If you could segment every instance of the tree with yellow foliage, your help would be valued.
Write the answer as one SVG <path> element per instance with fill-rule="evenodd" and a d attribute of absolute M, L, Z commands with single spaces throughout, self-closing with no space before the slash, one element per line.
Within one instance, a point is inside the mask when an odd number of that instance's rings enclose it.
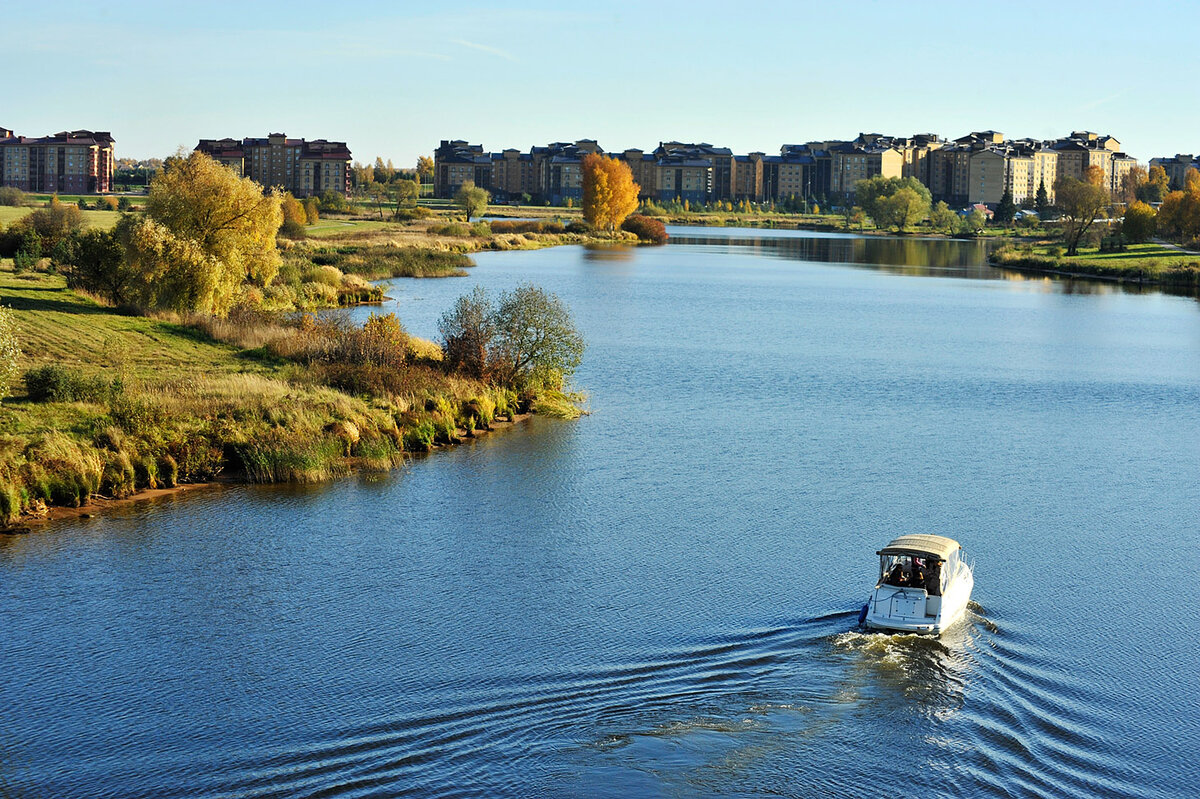
<path fill-rule="evenodd" d="M 615 236 L 615 231 L 638 206 L 639 185 L 633 181 L 631 170 L 625 162 L 590 153 L 582 160 L 583 178 L 583 212 L 585 220 L 596 229 L 608 231 L 610 236 Z"/>
<path fill-rule="evenodd" d="M 146 216 L 138 221 L 132 218 L 116 230 L 126 249 L 126 259 L 140 275 L 137 303 L 143 307 L 203 312 L 221 316 L 228 311 L 237 288 L 245 281 L 264 287 L 276 277 L 281 261 L 275 238 L 283 220 L 279 193 L 264 194 L 261 186 L 248 178 L 243 178 L 199 151 L 170 158 L 150 185 Z"/>

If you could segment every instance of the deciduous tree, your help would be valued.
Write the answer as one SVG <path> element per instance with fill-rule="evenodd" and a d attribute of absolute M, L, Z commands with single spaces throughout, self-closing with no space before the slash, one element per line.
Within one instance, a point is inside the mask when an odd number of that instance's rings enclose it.
<path fill-rule="evenodd" d="M 1128 206 L 1139 200 L 1144 185 L 1148 183 L 1148 175 L 1146 169 L 1140 165 L 1135 165 L 1121 177 L 1121 184 L 1118 200 Z"/>
<path fill-rule="evenodd" d="M 473 181 L 465 181 L 456 193 L 454 199 L 457 205 L 462 208 L 466 215 L 468 224 L 473 216 L 479 216 L 485 212 L 490 201 L 490 196 L 487 191 L 476 186 Z"/>
<path fill-rule="evenodd" d="M 877 176 L 869 179 L 857 181 L 854 187 L 854 203 L 879 223 L 877 214 L 880 210 L 878 203 L 882 198 L 889 197 L 904 188 L 910 189 L 923 199 L 927 211 L 932 202 L 929 190 L 915 178 L 910 177 L 902 178 Z"/>
<path fill-rule="evenodd" d="M 1157 223 L 1156 213 L 1152 207 L 1142 201 L 1135 201 L 1127 209 L 1122 222 L 1122 234 L 1130 242 L 1139 243 L 1148 241 L 1155 235 Z"/>
<path fill-rule="evenodd" d="M 129 257 L 143 269 L 146 283 L 140 296 L 146 307 L 168 307 L 178 310 L 192 310 L 222 315 L 228 311 L 236 287 L 246 280 L 263 287 L 273 280 L 281 263 L 275 239 L 282 221 L 281 200 L 277 193 L 264 194 L 261 186 L 248 178 L 242 178 L 199 151 L 172 158 L 150 184 L 146 219 L 126 222 L 120 231 Z"/>
<path fill-rule="evenodd" d="M 1164 168 L 1160 166 L 1151 166 L 1147 174 L 1147 181 L 1142 187 L 1138 199 L 1148 203 L 1163 202 L 1168 192 L 1169 180 Z"/>
<path fill-rule="evenodd" d="M 1067 256 L 1077 255 L 1079 243 L 1095 220 L 1112 203 L 1110 194 L 1103 184 L 1104 172 L 1098 167 L 1092 166 L 1085 170 L 1084 179 L 1080 180 L 1066 176 L 1060 176 L 1055 182 L 1056 201 L 1063 214 L 1063 233 L 1067 246 Z"/>
<path fill-rule="evenodd" d="M 305 228 L 307 224 L 307 216 L 304 206 L 290 193 L 285 193 L 281 199 L 282 224 L 280 230 L 281 235 L 291 238 L 302 238 L 306 236 Z"/>
<path fill-rule="evenodd" d="M 953 233 L 959 225 L 960 219 L 956 213 L 948 207 L 944 201 L 939 201 L 933 208 L 930 215 L 931 223 L 934 229 L 948 233 Z"/>
<path fill-rule="evenodd" d="M 423 186 L 434 173 L 434 160 L 428 156 L 419 156 L 416 165 L 416 170 L 418 178 L 418 183 Z"/>
<path fill-rule="evenodd" d="M 495 308 L 486 291 L 479 285 L 469 294 L 459 297 L 453 308 L 443 314 L 438 325 L 442 338 L 446 364 L 453 371 L 458 371 L 477 378 L 484 376 L 487 366 L 488 351 L 495 333 Z"/>
<path fill-rule="evenodd" d="M 538 385 L 550 385 L 570 375 L 580 365 L 585 343 L 575 327 L 569 311 L 559 298 L 532 284 L 522 284 L 501 294 L 494 317 L 496 334 L 492 360 L 502 381 L 520 388 Z"/>
<path fill-rule="evenodd" d="M 595 229 L 608 231 L 611 237 L 630 214 L 637 209 L 639 186 L 633 180 L 630 168 L 624 161 L 589 153 L 582 161 L 583 179 L 583 216 Z"/>
<path fill-rule="evenodd" d="M 930 208 L 927 192 L 924 197 L 909 187 L 902 187 L 890 194 L 874 200 L 875 211 L 874 218 L 881 227 L 894 226 L 898 232 L 921 221 L 928 215 Z"/>

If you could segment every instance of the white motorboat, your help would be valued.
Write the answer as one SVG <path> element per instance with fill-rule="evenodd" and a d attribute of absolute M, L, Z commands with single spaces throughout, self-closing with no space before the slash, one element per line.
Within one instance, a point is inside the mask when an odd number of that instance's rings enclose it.
<path fill-rule="evenodd" d="M 880 559 L 879 577 L 869 601 L 863 608 L 859 618 L 860 624 L 870 628 L 911 633 L 938 635 L 961 619 L 965 614 L 973 587 L 973 572 L 958 541 L 943 536 L 918 534 L 900 536 L 877 552 Z"/>

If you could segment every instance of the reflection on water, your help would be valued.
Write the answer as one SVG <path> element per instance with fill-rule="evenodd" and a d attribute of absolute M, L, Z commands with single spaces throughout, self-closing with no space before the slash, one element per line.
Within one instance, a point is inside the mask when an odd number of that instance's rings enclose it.
<path fill-rule="evenodd" d="M 636 247 L 628 244 L 615 244 L 611 245 L 595 244 L 589 244 L 583 248 L 583 260 L 589 262 L 631 262 L 634 258 L 636 251 Z"/>
<path fill-rule="evenodd" d="M 905 276 L 966 278 L 982 280 L 1005 280 L 1045 285 L 1049 292 L 1056 284 L 1063 293 L 1082 295 L 1139 294 L 1160 290 L 1156 287 L 1098 279 L 1070 278 L 1022 272 L 990 266 L 987 261 L 988 254 L 1002 243 L 993 239 L 970 240 L 905 237 L 808 235 L 796 231 L 789 235 L 765 235 L 745 234 L 741 231 L 727 231 L 729 235 L 708 235 L 685 229 L 673 231 L 668 244 L 705 247 L 720 252 L 751 252 L 755 255 L 799 261 L 828 263 L 870 268 Z M 1162 289 L 1167 293 L 1191 296 L 1195 293 L 1181 289 Z"/>

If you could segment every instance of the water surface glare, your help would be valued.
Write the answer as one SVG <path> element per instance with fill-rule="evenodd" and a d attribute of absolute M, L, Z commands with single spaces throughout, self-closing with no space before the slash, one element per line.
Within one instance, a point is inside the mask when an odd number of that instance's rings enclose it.
<path fill-rule="evenodd" d="M 572 309 L 590 348 L 575 382 L 588 391 L 591 415 L 573 423 L 536 419 L 380 476 L 361 475 L 315 487 L 220 487 L 0 541 L 0 797 L 167 797 L 1088 796 L 1177 797 L 1194 795 L 1200 742 L 1198 620 L 1192 594 L 1200 569 L 1200 309 L 1195 300 L 1098 284 L 1036 279 L 986 268 L 982 244 L 753 231 L 676 229 L 670 247 L 480 254 L 470 278 L 389 283 L 390 304 L 413 334 L 435 337 L 438 316 L 477 282 L 496 292 L 528 279 L 558 294 Z M 975 600 L 967 621 L 939 639 L 857 633 L 854 620 L 874 578 L 874 552 L 894 534 L 921 531 L 958 537 L 976 562 Z"/>

